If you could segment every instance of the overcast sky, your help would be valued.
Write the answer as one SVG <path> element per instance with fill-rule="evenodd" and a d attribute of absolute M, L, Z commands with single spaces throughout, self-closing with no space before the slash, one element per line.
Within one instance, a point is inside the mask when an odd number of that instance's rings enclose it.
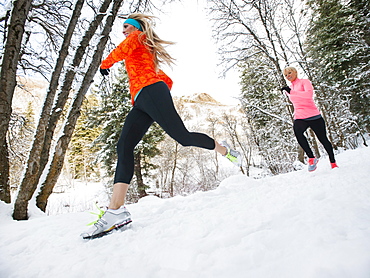
<path fill-rule="evenodd" d="M 177 4 L 166 5 L 164 10 L 165 14 L 159 16 L 156 30 L 163 39 L 174 41 L 176 45 L 168 47 L 168 51 L 176 58 L 176 65 L 172 69 L 165 69 L 174 80 L 173 95 L 186 95 L 196 93 L 208 93 L 217 100 L 228 104 L 233 103 L 239 103 L 235 98 L 240 94 L 238 73 L 236 71 L 228 73 L 225 78 L 220 78 L 221 74 L 221 68 L 217 66 L 220 57 L 217 54 L 217 48 L 212 37 L 212 22 L 207 18 L 207 14 L 202 4 L 201 0 L 188 0 Z"/>
<path fill-rule="evenodd" d="M 212 23 L 207 17 L 207 13 L 202 4 L 203 0 L 188 0 L 181 3 L 173 3 L 165 5 L 158 14 L 152 14 L 157 16 L 155 31 L 162 39 L 172 41 L 177 44 L 167 47 L 168 52 L 176 59 L 176 63 L 173 68 L 165 67 L 162 69 L 175 81 L 171 92 L 175 96 L 191 95 L 197 93 L 207 93 L 221 103 L 230 104 L 237 104 L 240 102 L 236 98 L 240 95 L 239 74 L 235 71 L 229 72 L 225 78 L 221 77 L 221 67 L 217 67 L 219 60 L 217 53 L 217 48 L 212 37 Z M 122 27 L 123 20 L 117 20 L 115 29 L 117 33 L 117 43 L 124 39 L 122 32 Z"/>

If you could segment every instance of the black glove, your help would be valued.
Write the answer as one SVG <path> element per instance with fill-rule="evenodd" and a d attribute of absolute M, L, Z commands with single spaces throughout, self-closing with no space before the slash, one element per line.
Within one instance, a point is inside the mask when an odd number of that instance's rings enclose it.
<path fill-rule="evenodd" d="M 100 73 L 104 76 L 105 76 L 109 75 L 110 69 L 104 69 L 100 68 Z"/>
<path fill-rule="evenodd" d="M 284 87 L 280 89 L 282 93 L 285 91 L 290 94 L 291 89 L 289 88 L 291 87 L 286 87 L 288 86 Z"/>

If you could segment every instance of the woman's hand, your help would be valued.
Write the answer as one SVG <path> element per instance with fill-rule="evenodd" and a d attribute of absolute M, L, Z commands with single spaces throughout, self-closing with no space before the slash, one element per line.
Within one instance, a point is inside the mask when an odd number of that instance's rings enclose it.
<path fill-rule="evenodd" d="M 104 69 L 100 68 L 100 73 L 104 76 L 110 75 L 109 74 L 110 70 L 108 69 Z"/>
<path fill-rule="evenodd" d="M 284 91 L 290 94 L 291 89 L 289 89 L 291 88 L 287 86 L 285 87 L 284 87 L 280 89 L 283 94 Z"/>

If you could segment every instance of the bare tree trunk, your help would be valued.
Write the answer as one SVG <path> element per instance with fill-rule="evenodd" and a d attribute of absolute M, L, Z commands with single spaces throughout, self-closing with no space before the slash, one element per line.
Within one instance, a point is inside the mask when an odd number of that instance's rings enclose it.
<path fill-rule="evenodd" d="M 175 172 L 177 167 L 177 163 L 179 148 L 179 143 L 175 142 L 175 148 L 174 152 L 175 152 L 174 156 L 174 160 L 172 168 L 171 176 L 170 187 L 169 192 L 170 190 L 170 196 L 173 197 L 174 195 L 174 190 L 175 176 Z"/>
<path fill-rule="evenodd" d="M 303 149 L 301 148 L 303 147 L 298 146 L 298 161 L 301 161 L 299 162 L 304 163 L 304 157 L 305 153 Z"/>
<path fill-rule="evenodd" d="M 12 111 L 12 101 L 16 84 L 16 75 L 17 67 L 20 57 L 20 53 L 25 23 L 31 6 L 32 0 L 16 0 L 13 4 L 13 9 L 11 15 L 10 24 L 8 28 L 8 35 L 6 40 L 1 68 L 0 79 L 0 155 L 1 159 L 0 164 L 0 200 L 10 204 L 11 201 L 9 179 L 9 156 L 6 136 Z"/>
<path fill-rule="evenodd" d="M 54 133 L 55 130 L 69 96 L 76 73 L 75 69 L 79 67 L 88 47 L 90 42 L 93 37 L 106 14 L 106 12 L 112 0 L 104 0 L 100 8 L 99 13 L 95 17 L 93 21 L 89 26 L 89 28 L 86 32 L 80 43 L 80 44 L 75 53 L 74 58 L 65 76 L 61 90 L 58 95 L 57 100 L 52 112 L 48 125 L 45 136 L 45 140 L 43 146 L 42 152 L 40 158 L 40 165 L 39 176 L 41 176 L 49 160 L 51 143 L 53 139 Z"/>
<path fill-rule="evenodd" d="M 66 31 L 56 64 L 50 81 L 48 93 L 47 93 L 40 117 L 32 147 L 28 159 L 26 171 L 20 186 L 20 190 L 16 199 L 13 217 L 16 220 L 26 220 L 28 217 L 27 212 L 28 202 L 31 198 L 37 187 L 40 176 L 41 176 L 42 170 L 40 172 L 40 158 L 44 142 L 47 125 L 50 118 L 50 114 L 58 86 L 60 76 L 66 59 L 68 55 L 68 51 L 73 33 L 79 19 L 84 2 L 84 0 L 79 0 L 77 2 L 68 27 Z"/>
<path fill-rule="evenodd" d="M 63 84 L 60 93 L 59 93 L 48 124 L 42 150 L 40 157 L 40 167 L 38 175 L 40 178 L 49 160 L 50 150 L 55 130 L 69 96 L 76 73 L 75 69 L 79 67 L 89 44 L 106 14 L 107 11 L 112 0 L 104 0 L 100 8 L 98 13 L 89 27 L 81 41 L 79 46 L 76 51 L 71 65 L 65 76 Z M 53 191 L 44 190 L 42 185 L 41 191 L 37 197 L 37 206 L 43 211 L 45 211 L 48 198 Z M 39 178 L 38 178 L 37 183 L 39 183 Z"/>
<path fill-rule="evenodd" d="M 317 139 L 314 132 L 311 128 L 309 128 L 309 132 L 311 139 L 312 137 L 312 142 L 314 150 L 314 154 L 315 153 L 317 158 L 320 158 L 321 157 L 317 141 Z"/>
<path fill-rule="evenodd" d="M 214 118 L 210 117 L 206 120 L 210 122 L 210 128 L 211 136 L 212 138 L 216 138 L 216 125 L 218 121 L 218 118 Z M 215 173 L 216 177 L 218 177 L 219 171 L 219 165 L 218 156 L 217 152 L 214 152 L 215 162 Z"/>
<path fill-rule="evenodd" d="M 226 127 L 226 129 L 232 141 L 232 147 L 235 148 L 236 146 L 236 142 L 235 144 L 236 141 L 241 149 L 242 149 L 243 155 L 246 159 L 248 158 L 245 156 L 246 152 L 247 151 L 243 148 L 243 144 L 242 144 L 237 132 L 237 119 L 225 113 L 222 115 L 222 119 L 226 120 L 225 121 L 224 127 Z M 244 174 L 245 174 L 244 170 L 242 166 L 239 167 L 243 175 Z M 249 168 L 249 162 L 247 159 L 246 163 L 247 161 L 247 168 Z"/>
<path fill-rule="evenodd" d="M 142 153 L 138 152 L 134 154 L 134 162 L 135 160 L 134 167 L 134 172 L 136 177 L 137 185 L 137 190 L 140 198 L 147 196 L 147 194 L 145 190 L 146 185 L 144 184 L 142 172 L 141 163 L 141 154 Z"/>
<path fill-rule="evenodd" d="M 50 167 L 50 168 L 45 181 L 42 185 L 41 190 L 37 198 L 37 205 L 41 210 L 45 211 L 48 199 L 60 175 L 67 148 L 72 137 L 77 120 L 80 115 L 80 112 L 83 100 L 88 89 L 93 81 L 94 76 L 99 67 L 102 56 L 113 24 L 123 0 L 114 0 L 112 10 L 108 17 L 101 35 L 101 38 L 97 46 L 97 49 L 93 56 L 92 61 L 85 75 L 79 90 L 74 100 L 70 111 L 67 117 L 63 135 L 59 138 Z"/>

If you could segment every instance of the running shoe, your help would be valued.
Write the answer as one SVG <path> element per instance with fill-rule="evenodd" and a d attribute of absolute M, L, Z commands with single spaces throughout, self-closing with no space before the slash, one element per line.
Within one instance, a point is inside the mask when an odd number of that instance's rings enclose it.
<path fill-rule="evenodd" d="M 308 171 L 311 172 L 315 171 L 317 167 L 317 164 L 319 160 L 316 158 L 309 158 L 308 163 Z"/>
<path fill-rule="evenodd" d="M 123 205 L 120 209 L 114 210 L 109 209 L 99 215 L 99 219 L 89 224 L 94 225 L 88 230 L 80 235 L 85 239 L 91 239 L 100 237 L 112 232 L 114 230 L 119 229 L 132 222 L 131 215 Z"/>
<path fill-rule="evenodd" d="M 338 168 L 339 168 L 337 164 L 336 163 L 335 161 L 334 163 L 330 163 L 331 165 L 331 169 Z"/>
<path fill-rule="evenodd" d="M 223 156 L 225 157 L 235 165 L 239 167 L 242 166 L 242 157 L 240 153 L 240 152 L 237 151 L 230 148 L 230 147 L 226 141 L 223 141 L 219 144 L 222 146 L 226 148 L 227 149 L 227 153 Z"/>

